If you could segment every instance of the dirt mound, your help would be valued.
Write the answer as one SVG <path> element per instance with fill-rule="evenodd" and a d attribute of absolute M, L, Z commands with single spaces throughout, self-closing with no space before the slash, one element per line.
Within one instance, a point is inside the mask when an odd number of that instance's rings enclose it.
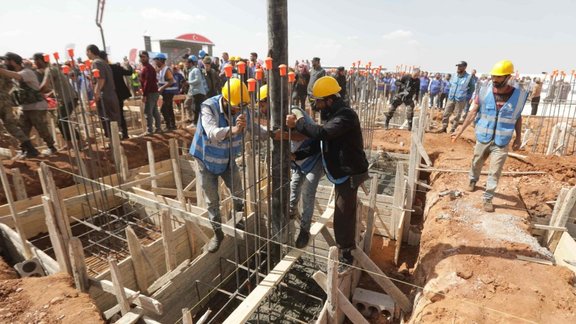
<path fill-rule="evenodd" d="M 0 280 L 0 322 L 9 323 L 104 323 L 96 307 L 91 301 L 87 294 L 79 293 L 73 286 L 71 278 L 67 274 L 59 273 L 48 277 L 5 280 Z"/>

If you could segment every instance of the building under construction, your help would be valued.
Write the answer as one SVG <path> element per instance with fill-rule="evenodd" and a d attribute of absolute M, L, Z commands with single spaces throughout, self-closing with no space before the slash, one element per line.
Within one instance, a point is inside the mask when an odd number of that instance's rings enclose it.
<path fill-rule="evenodd" d="M 241 174 L 240 190 L 228 190 L 222 181 L 219 185 L 220 206 L 225 237 L 217 253 L 209 253 L 204 249 L 213 231 L 198 177 L 198 162 L 188 154 L 192 135 L 185 127 L 182 108 L 177 106 L 181 129 L 171 133 L 144 136 L 146 124 L 141 100 L 135 97 L 126 103 L 130 139 L 122 142 L 118 136 L 105 137 L 98 115 L 90 109 L 86 94 L 81 96 L 80 107 L 68 124 L 90 142 L 89 146 L 75 141 L 66 156 L 69 167 L 63 168 L 63 161 L 42 161 L 34 171 L 41 186 L 29 189 L 33 177 L 23 173 L 26 163 L 9 160 L 15 149 L 6 146 L 1 153 L 6 159 L 0 166 L 0 173 L 6 203 L 0 207 L 0 251 L 21 277 L 49 277 L 60 272 L 69 273 L 79 293 L 90 295 L 103 321 L 122 323 L 448 323 L 492 322 L 507 323 L 574 323 L 576 319 L 576 195 L 574 147 L 576 139 L 572 97 L 544 101 L 544 115 L 525 120 L 524 151 L 510 156 L 495 201 L 496 213 L 485 213 L 478 205 L 481 192 L 464 193 L 474 134 L 450 145 L 450 135 L 431 132 L 438 127 L 438 112 L 428 106 L 428 97 L 423 98 L 412 121 L 412 131 L 404 130 L 406 113 L 400 108 L 387 131 L 383 129 L 384 114 L 390 107 L 382 92 L 358 88 L 360 95 L 352 98 L 351 106 L 359 116 L 371 177 L 358 192 L 354 262 L 349 271 L 338 273 L 338 250 L 333 233 L 334 191 L 332 183 L 323 180 L 317 190 L 308 247 L 296 249 L 292 241 L 299 228 L 299 218 L 289 219 L 287 209 L 290 180 L 288 142 L 245 137 L 237 161 Z M 269 130 L 281 125 L 290 104 L 289 91 L 292 84 L 278 65 L 288 62 L 285 25 L 283 30 L 272 30 L 273 65 L 266 70 L 271 92 L 271 116 L 262 114 L 253 100 L 248 108 Z M 273 235 L 272 220 L 275 216 L 284 219 L 278 235 Z M 57 321 L 71 321 L 72 314 L 64 311 Z M 245 203 L 242 212 L 233 208 L 234 199 Z M 112 122 L 111 133 L 118 134 L 118 125 Z M 63 140 L 52 125 L 56 139 Z"/>

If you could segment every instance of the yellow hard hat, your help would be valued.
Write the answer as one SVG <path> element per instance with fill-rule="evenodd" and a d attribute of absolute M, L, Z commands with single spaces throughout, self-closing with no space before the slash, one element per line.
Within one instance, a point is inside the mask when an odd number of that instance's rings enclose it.
<path fill-rule="evenodd" d="M 238 61 L 239 60 L 237 56 L 233 56 L 228 60 L 233 61 Z"/>
<path fill-rule="evenodd" d="M 338 93 L 342 90 L 336 79 L 330 76 L 324 76 L 319 79 L 314 83 L 312 91 L 312 98 L 317 99 L 324 98 Z"/>
<path fill-rule="evenodd" d="M 268 85 L 266 84 L 262 86 L 261 86 L 259 90 L 260 101 L 264 101 L 267 98 L 268 94 Z"/>
<path fill-rule="evenodd" d="M 493 67 L 491 71 L 491 75 L 496 76 L 501 76 L 510 75 L 514 73 L 514 67 L 513 63 L 509 60 L 504 60 L 497 62 Z"/>
<path fill-rule="evenodd" d="M 239 106 L 241 102 L 246 104 L 250 102 L 250 98 L 248 90 L 246 85 L 240 80 L 236 78 L 230 78 L 224 85 L 222 89 L 222 94 L 225 99 L 229 102 L 231 106 Z"/>

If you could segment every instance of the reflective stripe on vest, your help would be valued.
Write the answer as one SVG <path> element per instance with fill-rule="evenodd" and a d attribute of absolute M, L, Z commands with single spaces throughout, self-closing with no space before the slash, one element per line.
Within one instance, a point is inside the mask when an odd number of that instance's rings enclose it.
<path fill-rule="evenodd" d="M 309 173 L 314 167 L 320 158 L 320 153 L 318 153 L 301 160 L 293 161 L 292 166 L 300 171 L 305 174 Z M 305 149 L 316 141 L 312 139 L 306 139 L 301 141 L 296 141 L 292 140 L 290 144 L 291 144 L 291 152 L 294 153 L 299 150 Z M 292 106 L 292 110 L 297 109 L 301 111 L 305 119 L 306 123 L 315 124 L 315 123 L 305 110 L 303 110 L 296 106 Z"/>
<path fill-rule="evenodd" d="M 165 65 L 157 74 L 158 86 L 159 88 L 166 84 L 165 76 L 169 68 Z M 176 94 L 180 91 L 179 90 L 175 77 L 174 79 L 174 74 L 172 73 L 174 83 L 171 86 L 164 89 L 163 93 L 172 94 Z"/>
<path fill-rule="evenodd" d="M 320 141 L 320 148 L 322 157 L 322 161 L 325 172 L 328 179 L 332 183 L 337 185 L 341 184 L 345 182 L 349 179 L 349 176 L 345 176 L 337 179 L 332 176 L 327 167 L 324 154 L 324 146 L 323 141 Z"/>
<path fill-rule="evenodd" d="M 493 141 L 498 146 L 504 146 L 508 145 L 512 138 L 517 120 L 520 116 L 528 95 L 526 90 L 518 88 L 515 89 L 512 95 L 504 105 L 498 111 L 491 83 L 479 92 L 479 115 L 475 129 L 476 136 L 478 141 L 485 144 Z"/>
<path fill-rule="evenodd" d="M 242 148 L 242 135 L 239 134 L 232 137 L 232 145 L 230 145 L 230 140 L 229 136 L 220 142 L 212 141 L 209 139 L 202 122 L 202 111 L 199 117 L 198 125 L 189 151 L 189 153 L 193 156 L 202 161 L 206 169 L 210 172 L 217 175 L 226 171 L 229 165 L 230 157 L 231 152 L 233 158 L 241 152 Z M 218 117 L 218 127 L 228 127 L 229 125 L 224 114 L 220 110 L 220 100 L 222 96 L 219 95 L 208 99 L 202 103 L 202 107 L 209 107 L 214 117 Z M 235 117 L 233 119 L 233 125 L 235 125 Z M 247 122 L 250 120 L 248 115 Z"/>

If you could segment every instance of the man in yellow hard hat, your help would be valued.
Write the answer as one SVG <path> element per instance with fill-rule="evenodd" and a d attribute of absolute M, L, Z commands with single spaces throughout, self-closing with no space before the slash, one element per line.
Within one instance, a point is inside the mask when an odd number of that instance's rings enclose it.
<path fill-rule="evenodd" d="M 291 128 L 295 128 L 298 132 L 312 139 L 320 140 L 321 158 L 327 178 L 335 185 L 335 200 L 334 225 L 335 239 L 341 251 L 340 270 L 344 270 L 346 266 L 352 264 L 353 260 L 351 252 L 355 247 L 356 208 L 358 187 L 368 178 L 368 163 L 363 148 L 363 138 L 359 119 L 355 111 L 346 106 L 339 94 L 341 88 L 336 79 L 330 76 L 325 76 L 318 79 L 312 87 L 312 97 L 315 101 L 315 109 L 320 111 L 325 124 L 319 125 L 309 122 L 299 110 L 292 110 L 292 114 L 286 116 L 286 125 Z"/>
<path fill-rule="evenodd" d="M 512 139 L 515 130 L 516 136 L 512 146 L 513 150 L 519 149 L 521 143 L 522 121 L 521 113 L 527 98 L 528 92 L 524 89 L 512 86 L 512 76 L 515 68 L 510 60 L 504 60 L 495 64 L 491 71 L 491 83 L 480 89 L 471 109 L 462 126 L 460 126 L 452 136 L 455 141 L 471 123 L 476 120 L 475 132 L 477 141 L 475 147 L 472 165 L 469 175 L 470 181 L 467 191 L 474 191 L 486 158 L 491 157 L 488 177 L 486 183 L 486 188 L 483 196 L 485 212 L 494 212 L 494 206 L 492 200 L 508 154 L 509 144 Z"/>
<path fill-rule="evenodd" d="M 242 138 L 247 125 L 250 121 L 250 117 L 245 105 L 251 102 L 247 86 L 238 79 L 230 78 L 222 88 L 222 94 L 209 98 L 202 103 L 197 128 L 190 149 L 190 154 L 195 157 L 198 162 L 198 180 L 201 184 L 202 190 L 208 209 L 208 215 L 214 231 L 214 236 L 208 244 L 208 251 L 212 253 L 217 251 L 224 237 L 221 227 L 220 202 L 218 191 L 218 180 L 220 176 L 234 197 L 242 197 L 242 184 L 240 174 L 234 158 L 242 152 Z M 244 206 L 240 199 L 233 199 L 234 211 L 242 211 Z M 266 134 L 266 129 L 262 128 L 261 132 Z"/>

